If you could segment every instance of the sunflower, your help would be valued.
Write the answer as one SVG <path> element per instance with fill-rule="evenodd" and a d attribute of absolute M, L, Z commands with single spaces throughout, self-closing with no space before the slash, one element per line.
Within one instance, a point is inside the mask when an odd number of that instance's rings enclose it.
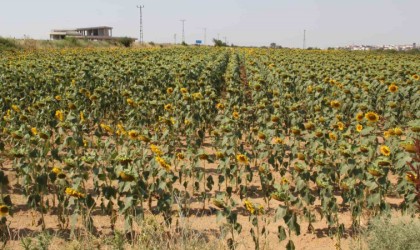
<path fill-rule="evenodd" d="M 232 115 L 234 119 L 238 119 L 239 118 L 239 114 L 236 110 L 235 113 L 234 111 Z"/>
<path fill-rule="evenodd" d="M 166 104 L 165 106 L 164 104 L 164 109 L 168 111 L 172 110 L 173 106 L 172 108 L 172 104 Z"/>
<path fill-rule="evenodd" d="M 415 74 L 411 77 L 413 77 L 413 79 L 417 81 L 420 80 L 420 76 L 416 74 Z"/>
<path fill-rule="evenodd" d="M 389 156 L 391 153 L 391 151 L 389 147 L 384 145 L 383 144 L 380 148 L 380 150 L 381 154 L 385 156 Z"/>
<path fill-rule="evenodd" d="M 411 183 L 416 184 L 418 180 L 418 179 L 417 175 L 412 172 L 407 172 L 406 175 L 406 180 Z"/>
<path fill-rule="evenodd" d="M 336 100 L 334 100 L 330 102 L 331 107 L 337 109 L 341 106 L 340 102 Z"/>
<path fill-rule="evenodd" d="M 358 112 L 360 113 L 356 114 L 356 120 L 358 121 L 362 121 L 364 117 L 364 116 L 363 112 Z"/>
<path fill-rule="evenodd" d="M 271 116 L 271 121 L 274 122 L 279 122 L 280 121 L 280 117 L 275 115 Z"/>
<path fill-rule="evenodd" d="M 329 138 L 332 140 L 336 141 L 337 139 L 337 135 L 335 133 L 331 132 L 329 134 Z"/>
<path fill-rule="evenodd" d="M 392 135 L 388 132 L 390 131 L 384 131 L 384 133 L 383 134 L 385 139 L 387 139 Z"/>
<path fill-rule="evenodd" d="M 80 121 L 81 123 L 85 122 L 85 119 L 83 111 L 80 111 L 79 115 L 80 117 Z"/>
<path fill-rule="evenodd" d="M 183 160 L 185 157 L 184 153 L 180 152 L 176 154 L 177 159 L 179 160 Z"/>
<path fill-rule="evenodd" d="M 236 155 L 236 158 L 239 163 L 244 164 L 248 164 L 249 162 L 247 156 L 246 156 L 243 154 L 240 154 Z"/>
<path fill-rule="evenodd" d="M 135 101 L 133 99 L 129 98 L 126 99 L 128 105 L 132 107 L 136 106 L 135 105 Z"/>
<path fill-rule="evenodd" d="M 339 123 L 338 121 L 337 126 L 340 131 L 344 130 L 344 123 L 340 122 Z"/>
<path fill-rule="evenodd" d="M 283 144 L 284 143 L 283 139 L 279 137 L 275 137 L 274 139 L 274 143 L 277 144 Z"/>
<path fill-rule="evenodd" d="M 172 87 L 168 87 L 166 91 L 168 95 L 169 94 L 172 94 L 173 92 L 174 91 Z"/>
<path fill-rule="evenodd" d="M 363 130 L 363 126 L 361 124 L 357 124 L 356 126 L 356 130 L 357 132 L 361 132 Z"/>
<path fill-rule="evenodd" d="M 62 170 L 61 169 L 57 167 L 52 167 L 54 168 L 50 171 L 53 173 L 57 174 L 61 173 Z"/>
<path fill-rule="evenodd" d="M 369 121 L 370 122 L 378 122 L 379 120 L 379 115 L 377 113 L 373 112 L 367 112 L 365 115 L 365 119 Z"/>
<path fill-rule="evenodd" d="M 31 130 L 31 132 L 35 137 L 38 133 L 37 128 L 36 127 L 32 127 Z"/>
<path fill-rule="evenodd" d="M 394 127 L 394 131 L 395 135 L 401 136 L 402 134 L 403 136 L 403 131 L 400 127 L 396 127 L 395 129 Z"/>
<path fill-rule="evenodd" d="M 64 112 L 61 110 L 57 110 L 55 113 L 55 118 L 61 122 L 65 121 L 64 120 Z"/>
<path fill-rule="evenodd" d="M 16 112 L 19 113 L 21 110 L 19 106 L 17 105 L 12 105 L 12 109 Z"/>
<path fill-rule="evenodd" d="M 100 126 L 101 128 L 107 132 L 107 133 L 112 134 L 113 132 L 112 128 L 110 126 L 103 123 L 101 123 Z"/>
<path fill-rule="evenodd" d="M 137 139 L 139 135 L 139 132 L 136 130 L 130 130 L 128 133 L 129 138 L 133 140 Z"/>
<path fill-rule="evenodd" d="M 180 90 L 182 94 L 184 94 L 188 93 L 188 92 L 187 88 L 181 88 Z"/>
<path fill-rule="evenodd" d="M 297 153 L 297 157 L 298 159 L 303 161 L 304 159 L 305 161 L 305 155 L 302 153 Z"/>
<path fill-rule="evenodd" d="M 258 132 L 258 138 L 261 140 L 265 140 L 266 139 L 266 135 L 262 132 Z"/>
<path fill-rule="evenodd" d="M 412 142 L 405 142 L 400 144 L 400 147 L 404 148 L 405 151 L 411 153 L 416 153 L 417 149 L 416 145 Z"/>
<path fill-rule="evenodd" d="M 223 159 L 225 156 L 226 155 L 222 152 L 218 151 L 217 153 L 216 151 L 216 158 L 219 159 Z"/>
<path fill-rule="evenodd" d="M 55 100 L 59 101 L 63 100 L 62 99 L 60 95 L 56 95 L 55 98 Z"/>
<path fill-rule="evenodd" d="M 124 172 L 120 172 L 119 175 L 119 176 L 121 179 L 122 180 L 126 182 L 130 182 L 135 180 L 135 177 L 134 176 Z"/>
<path fill-rule="evenodd" d="M 120 123 L 117 125 L 117 129 L 116 134 L 120 136 L 124 135 L 128 134 L 127 133 L 122 123 Z"/>
<path fill-rule="evenodd" d="M 216 106 L 217 109 L 219 110 L 223 110 L 225 107 L 226 106 L 222 103 L 218 103 Z"/>
<path fill-rule="evenodd" d="M 79 198 L 83 198 L 86 196 L 80 192 L 77 191 L 77 190 L 70 188 L 66 188 L 65 191 L 66 194 L 73 197 Z"/>
<path fill-rule="evenodd" d="M 159 147 L 153 144 L 151 144 L 150 147 L 151 151 L 156 154 L 156 155 L 161 156 L 163 153 Z"/>
<path fill-rule="evenodd" d="M 8 206 L 4 205 L 0 205 L 0 216 L 3 217 L 7 216 L 9 214 L 9 210 Z"/>
<path fill-rule="evenodd" d="M 160 166 L 164 168 L 168 171 L 170 171 L 171 167 L 170 164 L 167 163 L 164 159 L 159 156 L 156 156 L 155 159 L 160 165 Z"/>
<path fill-rule="evenodd" d="M 392 93 L 393 93 L 397 92 L 398 88 L 398 86 L 396 86 L 393 82 L 388 88 L 388 90 Z"/>

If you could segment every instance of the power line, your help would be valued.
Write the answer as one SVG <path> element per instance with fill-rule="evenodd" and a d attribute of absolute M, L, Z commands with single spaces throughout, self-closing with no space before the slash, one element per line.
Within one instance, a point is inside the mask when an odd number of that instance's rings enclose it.
<path fill-rule="evenodd" d="M 144 7 L 144 5 L 141 5 L 136 7 L 139 8 L 140 14 L 140 35 L 139 40 L 140 44 L 143 44 L 144 43 L 143 36 L 143 25 L 142 10 Z"/>
<path fill-rule="evenodd" d="M 182 42 L 185 43 L 185 29 L 184 31 L 185 21 L 187 20 L 184 19 L 179 20 L 182 22 Z"/>

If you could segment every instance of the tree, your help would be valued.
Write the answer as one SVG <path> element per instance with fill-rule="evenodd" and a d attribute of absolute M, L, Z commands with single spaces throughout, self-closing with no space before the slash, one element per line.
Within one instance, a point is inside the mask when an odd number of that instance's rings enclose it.
<path fill-rule="evenodd" d="M 218 39 L 213 39 L 214 45 L 216 47 L 225 47 L 228 45 L 222 41 Z"/>

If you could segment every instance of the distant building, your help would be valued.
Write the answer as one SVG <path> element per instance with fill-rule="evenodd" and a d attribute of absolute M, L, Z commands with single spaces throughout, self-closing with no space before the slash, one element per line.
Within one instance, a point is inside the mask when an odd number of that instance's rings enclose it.
<path fill-rule="evenodd" d="M 114 37 L 112 36 L 112 32 L 113 28 L 112 27 L 104 26 L 100 26 L 98 27 L 79 28 L 73 29 L 56 29 L 51 31 L 50 35 L 50 39 L 53 40 L 61 40 L 67 38 L 85 39 L 92 40 L 113 40 L 121 38 L 122 37 Z M 137 39 L 133 38 L 131 39 L 135 40 Z"/>

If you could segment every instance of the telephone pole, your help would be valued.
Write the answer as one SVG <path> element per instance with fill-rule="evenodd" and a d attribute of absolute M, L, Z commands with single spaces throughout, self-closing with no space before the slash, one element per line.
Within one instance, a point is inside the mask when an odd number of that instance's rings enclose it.
<path fill-rule="evenodd" d="M 306 45 L 306 30 L 304 30 L 303 44 L 303 49 L 305 49 Z"/>
<path fill-rule="evenodd" d="M 204 45 L 206 45 L 207 29 L 208 28 L 203 28 L 204 32 Z"/>
<path fill-rule="evenodd" d="M 144 5 L 141 5 L 136 7 L 139 8 L 140 14 L 140 35 L 139 40 L 140 44 L 143 44 L 144 43 L 143 38 L 143 25 L 142 10 L 144 7 Z"/>
<path fill-rule="evenodd" d="M 175 32 L 174 37 L 174 43 L 176 46 L 177 40 L 177 34 Z"/>
<path fill-rule="evenodd" d="M 187 20 L 184 19 L 179 20 L 182 22 L 182 42 L 185 43 L 185 31 L 184 29 L 185 25 L 185 21 Z"/>

